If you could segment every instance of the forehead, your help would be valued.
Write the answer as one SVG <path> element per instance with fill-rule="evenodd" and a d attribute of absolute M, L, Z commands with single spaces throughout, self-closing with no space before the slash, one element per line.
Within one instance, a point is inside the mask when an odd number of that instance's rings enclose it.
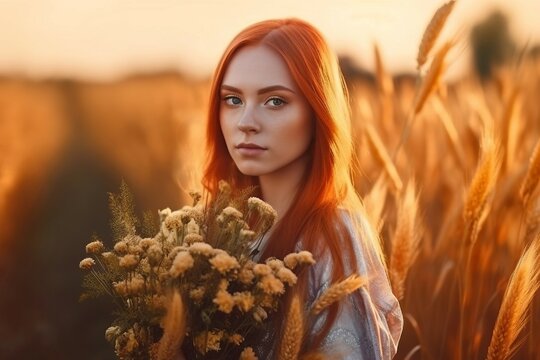
<path fill-rule="evenodd" d="M 252 88 L 260 88 L 275 85 L 282 85 L 297 90 L 296 85 L 284 60 L 273 50 L 263 45 L 257 45 L 253 46 L 248 46 L 241 49 L 233 56 L 225 72 L 222 84 L 248 90 Z"/>

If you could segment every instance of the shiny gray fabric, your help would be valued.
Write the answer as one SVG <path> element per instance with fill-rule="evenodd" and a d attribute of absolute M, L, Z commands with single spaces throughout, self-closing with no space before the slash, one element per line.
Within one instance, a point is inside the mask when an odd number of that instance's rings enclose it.
<path fill-rule="evenodd" d="M 374 249 L 366 248 L 364 241 L 354 241 L 352 254 L 343 254 L 346 266 L 346 275 L 352 274 L 355 267 L 359 269 L 360 274 L 368 279 L 368 284 L 353 293 L 341 301 L 339 313 L 330 331 L 323 342 L 321 351 L 333 359 L 354 360 L 366 360 L 391 359 L 396 353 L 403 326 L 403 318 L 399 303 L 392 292 L 384 266 L 376 255 Z M 317 259 L 317 263 L 310 268 L 308 301 L 305 305 L 308 310 L 314 301 L 331 285 L 332 260 L 328 254 Z M 280 339 L 275 338 L 277 332 L 272 329 L 267 329 L 260 334 L 254 349 L 260 359 L 274 359 L 276 342 Z M 343 221 L 355 239 L 360 240 L 359 236 L 374 236 L 364 218 L 359 219 L 362 235 L 358 234 L 352 225 L 351 220 L 345 211 L 341 211 Z M 326 314 L 323 310 L 313 322 L 312 328 L 308 329 L 308 334 L 314 334 L 324 323 Z M 302 250 L 301 242 L 296 248 L 297 251 Z"/>

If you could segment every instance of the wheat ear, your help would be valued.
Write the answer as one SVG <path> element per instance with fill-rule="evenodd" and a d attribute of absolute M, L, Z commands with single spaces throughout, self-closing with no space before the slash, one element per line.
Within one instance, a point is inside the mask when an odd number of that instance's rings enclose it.
<path fill-rule="evenodd" d="M 536 144 L 530 159 L 529 167 L 527 173 L 520 189 L 520 195 L 522 200 L 525 205 L 527 205 L 540 180 L 540 139 Z"/>
<path fill-rule="evenodd" d="M 446 3 L 439 8 L 434 14 L 424 32 L 419 49 L 417 57 L 417 64 L 418 68 L 425 64 L 426 60 L 438 37 L 444 25 L 454 6 L 455 1 L 453 0 Z"/>
<path fill-rule="evenodd" d="M 158 360 L 166 360 L 175 358 L 180 346 L 182 343 L 184 338 L 186 325 L 186 318 L 185 310 L 181 296 L 179 292 L 175 291 L 172 296 L 168 305 L 166 314 L 162 321 L 163 335 L 159 342 L 158 355 Z"/>
<path fill-rule="evenodd" d="M 469 187 L 465 202 L 463 216 L 469 232 L 466 235 L 466 240 L 470 245 L 475 242 L 482 225 L 489 210 L 489 200 L 494 191 L 501 163 L 499 145 L 493 140 L 492 130 L 486 130 L 483 139 L 483 153 L 481 162 L 477 170 Z"/>
<path fill-rule="evenodd" d="M 520 332 L 525 325 L 528 319 L 527 310 L 534 296 L 540 285 L 540 262 L 538 258 L 540 255 L 539 250 L 540 236 L 534 241 L 521 257 L 510 279 L 505 292 L 496 322 L 488 350 L 487 360 L 504 359 L 509 358 L 518 346 L 514 344 Z"/>
<path fill-rule="evenodd" d="M 418 114 L 423 108 L 426 101 L 431 93 L 435 91 L 438 86 L 439 82 L 445 67 L 445 59 L 448 52 L 451 48 L 454 42 L 448 41 L 438 50 L 423 81 L 417 96 L 414 107 L 414 115 Z"/>
<path fill-rule="evenodd" d="M 403 299 L 404 294 L 405 282 L 409 269 L 416 259 L 419 252 L 420 232 L 418 229 L 417 212 L 418 208 L 418 198 L 415 193 L 415 185 L 414 181 L 410 181 L 407 186 L 398 206 L 396 227 L 392 241 L 392 247 L 390 257 L 390 261 L 389 274 L 393 292 L 399 300 Z"/>
<path fill-rule="evenodd" d="M 285 327 L 279 351 L 278 359 L 283 360 L 297 360 L 301 347 L 303 338 L 304 326 L 304 317 L 302 312 L 303 310 L 301 305 L 299 296 L 295 294 L 292 299 L 290 307 L 286 317 L 287 321 Z"/>
<path fill-rule="evenodd" d="M 356 274 L 353 274 L 344 280 L 340 282 L 336 283 L 332 285 L 317 299 L 313 305 L 311 310 L 312 314 L 317 315 L 324 309 L 334 303 L 340 300 L 349 294 L 361 287 L 367 284 L 367 279 Z"/>

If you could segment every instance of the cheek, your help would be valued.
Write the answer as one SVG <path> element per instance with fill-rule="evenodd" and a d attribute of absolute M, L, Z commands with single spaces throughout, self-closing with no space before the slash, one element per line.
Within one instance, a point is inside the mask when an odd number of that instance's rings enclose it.
<path fill-rule="evenodd" d="M 227 144 L 229 143 L 231 132 L 230 126 L 227 124 L 230 124 L 230 121 L 227 121 L 227 116 L 222 113 L 221 111 L 220 116 L 219 125 L 224 139 Z"/>

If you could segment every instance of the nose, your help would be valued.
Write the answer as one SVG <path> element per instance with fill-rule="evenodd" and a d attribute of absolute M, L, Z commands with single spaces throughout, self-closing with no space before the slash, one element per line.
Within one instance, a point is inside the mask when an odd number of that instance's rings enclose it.
<path fill-rule="evenodd" d="M 257 118 L 256 110 L 249 106 L 248 106 L 242 114 L 239 119 L 237 125 L 239 130 L 246 133 L 256 133 L 260 131 L 260 125 Z"/>

